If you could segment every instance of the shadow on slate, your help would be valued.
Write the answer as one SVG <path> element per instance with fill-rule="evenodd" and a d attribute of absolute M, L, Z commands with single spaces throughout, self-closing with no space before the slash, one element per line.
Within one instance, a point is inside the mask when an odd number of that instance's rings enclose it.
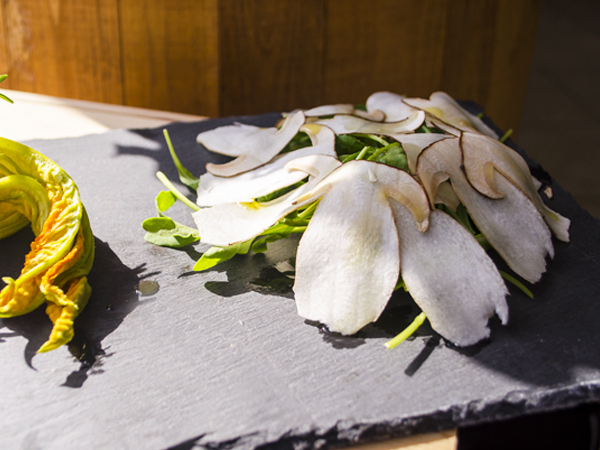
<path fill-rule="evenodd" d="M 103 339 L 117 328 L 123 320 L 135 307 L 138 301 L 136 290 L 139 281 L 138 274 L 141 270 L 130 269 L 123 264 L 107 244 L 96 238 L 94 265 L 88 277 L 89 282 L 92 287 L 92 294 L 85 309 L 75 321 L 75 336 L 67 346 L 72 355 L 80 361 L 81 365 L 79 369 L 68 376 L 63 385 L 75 388 L 81 387 L 90 373 L 101 373 L 102 357 L 107 356 L 101 345 Z M 0 339 L 15 336 L 23 336 L 27 341 L 24 351 L 24 357 L 29 367 L 33 368 L 33 359 L 37 351 L 50 335 L 52 325 L 45 312 L 45 303 L 34 311 L 26 315 L 0 320 L 0 324 L 12 332 L 0 334 Z M 0 273 L 6 276 L 17 277 L 21 271 L 24 258 L 35 235 L 28 226 L 9 238 L 0 241 L 0 255 L 22 255 L 22 258 L 0 258 Z"/>

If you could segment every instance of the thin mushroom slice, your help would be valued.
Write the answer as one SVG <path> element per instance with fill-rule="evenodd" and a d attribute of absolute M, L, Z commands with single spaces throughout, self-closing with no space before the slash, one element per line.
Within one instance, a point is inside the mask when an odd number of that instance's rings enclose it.
<path fill-rule="evenodd" d="M 388 197 L 398 198 L 414 209 L 410 213 L 413 226 L 423 229 L 427 216 L 415 221 L 415 206 L 422 209 L 426 216 L 429 212 L 426 198 L 419 184 L 407 173 L 391 167 L 369 161 L 351 161 L 336 170 L 314 190 L 322 197 L 307 229 L 302 236 L 297 252 L 294 290 L 298 314 L 305 319 L 322 323 L 332 331 L 347 335 L 351 335 L 378 318 L 385 307 L 395 287 L 398 278 L 400 259 L 397 234 Z"/>
<path fill-rule="evenodd" d="M 450 341 L 459 346 L 466 346 L 474 344 L 488 337 L 490 333 L 487 321 L 496 313 L 505 325 L 508 320 L 508 308 L 505 297 L 508 293 L 504 283 L 494 263 L 479 244 L 468 231 L 457 222 L 441 211 L 432 210 L 430 214 L 430 225 L 426 232 L 419 232 L 409 211 L 399 203 L 392 201 L 391 203 L 400 241 L 401 267 L 402 278 L 411 296 L 427 316 L 434 330 Z"/>
<path fill-rule="evenodd" d="M 338 135 L 342 134 L 357 133 L 368 133 L 392 136 L 399 134 L 411 132 L 417 129 L 423 123 L 425 116 L 424 111 L 413 111 L 413 113 L 407 118 L 398 122 L 385 122 L 383 123 L 370 121 L 353 115 L 337 115 L 332 118 L 316 120 L 315 122 L 329 127 Z"/>
<path fill-rule="evenodd" d="M 222 247 L 245 241 L 257 236 L 289 213 L 314 200 L 306 197 L 302 202 L 298 201 L 299 197 L 308 192 L 330 173 L 342 164 L 335 158 L 325 155 L 312 155 L 292 160 L 286 165 L 286 169 L 302 171 L 303 177 L 310 176 L 309 181 L 305 184 L 279 198 L 266 203 L 231 203 L 221 204 L 194 212 L 192 215 L 201 236 L 201 242 Z"/>
<path fill-rule="evenodd" d="M 261 139 L 261 136 L 268 133 L 267 129 L 251 125 L 240 123 L 235 123 L 232 125 L 223 126 L 200 133 L 197 137 L 197 142 L 201 144 L 210 151 L 232 157 L 236 157 L 252 149 L 255 141 Z"/>
<path fill-rule="evenodd" d="M 550 232 L 541 215 L 528 197 L 500 173 L 494 171 L 494 180 L 499 189 L 506 195 L 499 199 L 491 199 L 481 194 L 471 186 L 461 169 L 461 153 L 458 139 L 448 139 L 437 142 L 421 153 L 417 165 L 417 173 L 423 184 L 430 199 L 434 199 L 440 183 L 450 178 L 455 191 L 478 228 L 488 241 L 515 272 L 531 283 L 537 282 L 545 271 L 546 266 L 545 255 L 553 256 L 554 252 Z"/>
<path fill-rule="evenodd" d="M 556 237 L 563 242 L 569 242 L 569 232 L 570 220 L 557 213 L 546 206 L 537 192 L 536 180 L 532 177 L 526 161 L 516 152 L 500 142 L 480 134 L 465 132 L 461 138 L 461 143 L 465 172 L 469 181 L 479 192 L 492 198 L 497 198 L 504 195 L 495 184 L 494 170 L 498 170 L 522 190 L 535 205 Z"/>
<path fill-rule="evenodd" d="M 300 130 L 306 132 L 314 145 L 277 156 L 270 162 L 253 170 L 231 177 L 220 177 L 207 173 L 201 176 L 197 192 L 197 204 L 202 207 L 213 206 L 225 203 L 250 203 L 256 198 L 264 196 L 278 190 L 292 185 L 306 178 L 306 173 L 285 167 L 290 161 L 307 156 L 317 154 L 336 156 L 335 149 L 335 135 L 328 127 L 317 125 L 304 125 Z"/>
<path fill-rule="evenodd" d="M 402 101 L 404 97 L 395 93 L 385 92 L 377 92 L 368 97 L 366 104 L 367 111 L 372 112 L 379 110 L 382 111 L 385 117 L 385 122 L 397 122 L 408 118 L 416 109 L 406 104 Z"/>
<path fill-rule="evenodd" d="M 409 169 L 412 174 L 416 174 L 416 164 L 418 156 L 423 150 L 435 142 L 448 138 L 451 136 L 435 133 L 413 133 L 411 134 L 403 134 L 395 135 L 394 138 L 401 143 L 406 155 Z"/>
<path fill-rule="evenodd" d="M 499 136 L 478 117 L 470 113 L 463 108 L 450 96 L 444 92 L 435 92 L 430 96 L 429 100 L 417 98 L 407 98 L 402 101 L 409 105 L 421 109 L 430 113 L 447 123 L 465 131 L 477 131 L 498 140 Z"/>
<path fill-rule="evenodd" d="M 206 164 L 207 171 L 217 176 L 228 177 L 243 173 L 261 166 L 273 159 L 299 131 L 305 120 L 304 114 L 300 111 L 287 117 L 280 128 L 263 128 L 254 133 L 247 134 L 244 138 L 244 151 L 232 161 L 222 164 L 216 164 L 210 163 Z"/>

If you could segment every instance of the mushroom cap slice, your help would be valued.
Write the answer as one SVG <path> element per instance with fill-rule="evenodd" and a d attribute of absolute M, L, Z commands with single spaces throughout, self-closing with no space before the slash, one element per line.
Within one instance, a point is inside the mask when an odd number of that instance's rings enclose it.
<path fill-rule="evenodd" d="M 434 330 L 458 346 L 472 345 L 489 336 L 488 319 L 497 313 L 504 325 L 508 322 L 508 307 L 505 297 L 508 293 L 504 283 L 494 263 L 471 234 L 449 216 L 438 210 L 431 210 L 429 228 L 424 232 L 419 232 L 409 211 L 398 202 L 391 202 L 400 242 L 401 266 L 402 278 L 411 296 L 427 316 Z"/>
<path fill-rule="evenodd" d="M 368 97 L 366 104 L 367 111 L 372 112 L 378 110 L 382 111 L 385 117 L 385 122 L 397 122 L 406 119 L 416 110 L 402 101 L 405 97 L 394 93 L 382 91 L 384 92 L 377 92 Z"/>
<path fill-rule="evenodd" d="M 368 133 L 384 135 L 393 137 L 397 134 L 407 133 L 413 131 L 419 127 L 425 119 L 425 115 L 423 111 L 413 111 L 411 115 L 403 120 L 391 123 L 385 122 L 383 123 L 370 121 L 356 116 L 340 114 L 328 119 L 319 119 L 314 122 L 330 127 L 337 135 L 343 134 L 356 133 Z"/>
<path fill-rule="evenodd" d="M 279 198 L 267 203 L 231 203 L 221 204 L 194 212 L 192 215 L 201 236 L 201 242 L 222 247 L 245 241 L 257 236 L 286 215 L 315 199 L 307 198 L 302 201 L 298 201 L 299 197 L 308 192 L 330 173 L 341 164 L 336 158 L 325 155 L 312 155 L 290 161 L 285 167 L 290 170 L 298 170 L 303 172 L 303 177 L 310 176 L 309 181 L 305 184 Z"/>
<path fill-rule="evenodd" d="M 543 218 L 529 198 L 518 187 L 494 169 L 494 184 L 506 195 L 502 198 L 492 199 L 483 195 L 472 187 L 461 168 L 462 156 L 458 139 L 447 139 L 434 143 L 420 154 L 417 164 L 417 172 L 430 199 L 435 199 L 438 184 L 450 178 L 455 191 L 478 228 L 500 255 L 515 272 L 531 283 L 537 282 L 545 271 L 545 258 L 548 254 L 552 257 L 554 252 L 550 232 Z"/>
<path fill-rule="evenodd" d="M 285 166 L 292 160 L 315 154 L 323 154 L 335 157 L 335 135 L 328 127 L 316 125 L 304 125 L 300 130 L 307 133 L 311 139 L 313 146 L 307 147 L 277 156 L 270 162 L 253 170 L 231 177 L 219 177 L 207 172 L 200 177 L 200 181 L 197 191 L 197 204 L 204 207 L 213 206 L 224 203 L 249 203 L 255 199 L 299 182 L 307 176 L 303 171 L 295 170 Z"/>
<path fill-rule="evenodd" d="M 215 128 L 198 134 L 197 141 L 210 151 L 232 157 L 236 157 L 252 149 L 256 140 L 263 139 L 260 137 L 266 133 L 271 133 L 270 129 L 261 128 L 256 126 L 240 123 L 235 123 L 232 125 L 228 125 Z"/>
<path fill-rule="evenodd" d="M 254 169 L 263 165 L 275 157 L 299 131 L 305 120 L 304 115 L 300 110 L 292 115 L 288 116 L 284 121 L 281 128 L 261 128 L 251 133 L 246 133 L 243 137 L 244 152 L 239 153 L 235 160 L 222 164 L 216 164 L 210 163 L 206 164 L 206 170 L 216 176 L 229 177 Z M 243 135 L 239 133 L 235 136 L 240 139 Z"/>
<path fill-rule="evenodd" d="M 451 136 L 435 133 L 413 133 L 411 134 L 400 134 L 393 136 L 397 141 L 401 143 L 407 157 L 408 167 L 412 174 L 416 174 L 416 164 L 418 156 L 423 150 L 433 143 L 443 139 L 449 138 Z"/>
<path fill-rule="evenodd" d="M 515 151 L 503 144 L 484 135 L 468 132 L 464 132 L 461 138 L 461 143 L 465 172 L 470 183 L 481 193 L 491 198 L 501 198 L 504 194 L 495 184 L 494 170 L 497 170 L 510 180 L 524 192 L 537 208 L 557 238 L 565 242 L 569 241 L 569 231 L 570 221 L 546 206 L 538 193 L 536 183 L 525 160 Z"/>
<path fill-rule="evenodd" d="M 396 285 L 399 272 L 400 257 L 398 249 L 398 236 L 391 210 L 389 196 L 395 197 L 410 207 L 413 226 L 425 229 L 429 210 L 426 197 L 418 182 L 405 172 L 382 164 L 366 161 L 352 161 L 343 165 L 324 180 L 313 192 L 322 198 L 299 244 L 296 261 L 296 274 L 294 288 L 296 303 L 299 315 L 306 319 L 323 323 L 332 331 L 347 335 L 351 335 L 378 318 L 385 307 Z"/>
<path fill-rule="evenodd" d="M 499 136 L 478 117 L 470 113 L 463 108 L 450 96 L 444 92 L 433 92 L 428 100 L 417 98 L 409 98 L 403 99 L 404 103 L 428 112 L 442 120 L 464 131 L 477 131 L 498 140 Z"/>

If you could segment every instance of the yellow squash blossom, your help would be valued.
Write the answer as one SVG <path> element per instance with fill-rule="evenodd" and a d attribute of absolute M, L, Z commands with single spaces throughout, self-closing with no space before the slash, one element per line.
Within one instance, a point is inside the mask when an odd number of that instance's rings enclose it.
<path fill-rule="evenodd" d="M 10 236 L 30 223 L 36 237 L 27 256 L 21 273 L 17 279 L 6 277 L 1 279 L 7 284 L 0 292 L 0 318 L 23 315 L 37 308 L 45 301 L 47 305 L 46 311 L 54 325 L 49 340 L 37 351 L 44 352 L 55 349 L 71 340 L 73 336 L 73 321 L 85 306 L 92 291 L 87 281 L 87 275 L 91 269 L 94 256 L 94 240 L 86 211 L 81 202 L 77 186 L 65 171 L 47 157 L 24 145 L 4 138 L 0 138 L 0 239 Z"/>

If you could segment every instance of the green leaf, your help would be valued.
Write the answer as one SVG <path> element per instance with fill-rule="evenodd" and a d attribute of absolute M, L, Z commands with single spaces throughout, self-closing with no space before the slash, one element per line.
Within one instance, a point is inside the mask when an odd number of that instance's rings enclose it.
<path fill-rule="evenodd" d="M 310 138 L 307 133 L 303 132 L 298 132 L 286 146 L 281 150 L 280 154 L 286 153 L 307 147 L 312 146 L 312 142 Z"/>
<path fill-rule="evenodd" d="M 0 93 L 0 99 L 2 99 L 12 104 L 13 103 L 14 103 L 10 98 L 5 95 Z M 5 74 L 1 74 L 3 75 L 0 75 L 0 83 L 4 81 L 7 77 L 9 75 Z"/>
<path fill-rule="evenodd" d="M 393 143 L 384 148 L 380 154 L 374 158 L 375 161 L 380 162 L 393 167 L 409 172 L 408 164 L 406 155 L 399 143 Z"/>
<path fill-rule="evenodd" d="M 168 131 L 164 128 L 163 132 L 168 148 L 174 163 L 178 171 L 180 181 L 186 186 L 192 190 L 196 191 L 200 182 L 199 178 L 193 176 L 181 163 L 174 149 L 169 136 Z"/>
<path fill-rule="evenodd" d="M 228 260 L 232 258 L 237 254 L 247 254 L 250 249 L 252 238 L 251 240 L 235 244 L 225 247 L 220 247 L 214 246 L 208 249 L 196 263 L 193 268 L 194 271 L 202 271 L 211 268 L 220 263 Z"/>
<path fill-rule="evenodd" d="M 265 203 L 276 199 L 301 186 L 308 181 L 308 177 L 292 185 L 279 189 L 268 194 L 264 196 L 256 198 L 255 200 L 260 203 Z"/>
<path fill-rule="evenodd" d="M 197 230 L 178 223 L 168 217 L 157 217 L 147 219 L 142 223 L 142 227 L 146 231 L 145 240 L 150 243 L 161 246 L 176 248 L 180 248 L 199 240 L 200 238 Z"/>
<path fill-rule="evenodd" d="M 340 157 L 343 155 L 357 154 L 365 147 L 364 143 L 351 135 L 347 134 L 341 135 L 336 135 L 335 140 L 335 148 L 336 152 Z"/>
<path fill-rule="evenodd" d="M 177 197 L 170 191 L 161 191 L 157 196 L 155 200 L 156 207 L 160 217 L 164 215 L 162 213 L 169 209 L 177 201 Z"/>

